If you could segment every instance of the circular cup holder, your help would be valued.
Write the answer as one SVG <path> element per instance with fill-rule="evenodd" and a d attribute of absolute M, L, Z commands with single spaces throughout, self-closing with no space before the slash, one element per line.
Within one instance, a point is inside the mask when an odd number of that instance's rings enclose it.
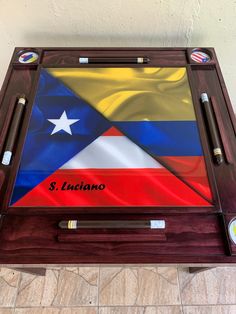
<path fill-rule="evenodd" d="M 23 50 L 19 52 L 18 53 L 18 61 L 23 64 L 28 64 L 33 63 L 37 61 L 39 57 L 38 53 L 32 50 Z"/>
<path fill-rule="evenodd" d="M 212 60 L 212 55 L 210 51 L 206 49 L 198 48 L 194 48 L 196 49 L 193 49 L 190 55 L 191 59 L 192 60 L 197 63 L 207 63 Z"/>

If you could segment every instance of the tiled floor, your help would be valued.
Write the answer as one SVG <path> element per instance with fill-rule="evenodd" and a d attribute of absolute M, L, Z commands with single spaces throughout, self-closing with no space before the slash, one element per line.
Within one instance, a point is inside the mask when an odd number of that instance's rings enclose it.
<path fill-rule="evenodd" d="M 137 314 L 236 314 L 236 268 L 217 268 L 196 274 L 188 274 L 187 269 L 167 267 L 83 267 L 75 268 L 49 268 L 45 277 L 31 275 L 3 268 L 0 271 L 0 314 L 37 314 L 41 313 L 49 314 Z"/>

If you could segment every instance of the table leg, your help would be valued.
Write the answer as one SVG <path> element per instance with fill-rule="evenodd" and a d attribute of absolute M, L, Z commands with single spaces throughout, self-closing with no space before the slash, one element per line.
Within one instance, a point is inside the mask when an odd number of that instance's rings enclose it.
<path fill-rule="evenodd" d="M 216 267 L 189 267 L 189 273 L 197 273 L 208 270 Z"/>
<path fill-rule="evenodd" d="M 10 268 L 12 269 L 23 272 L 39 276 L 45 276 L 46 272 L 46 268 Z"/>

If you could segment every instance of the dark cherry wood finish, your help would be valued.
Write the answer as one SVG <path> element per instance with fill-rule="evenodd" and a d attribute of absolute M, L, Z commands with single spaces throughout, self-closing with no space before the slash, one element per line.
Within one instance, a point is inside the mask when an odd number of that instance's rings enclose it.
<path fill-rule="evenodd" d="M 227 163 L 233 164 L 234 160 L 233 156 L 229 142 L 228 137 L 227 139 L 227 134 L 225 130 L 225 126 L 219 109 L 219 105 L 218 105 L 214 96 L 212 96 L 210 100 L 212 105 L 213 110 L 215 114 L 216 119 L 218 126 L 219 131 L 222 142 L 223 147 L 225 155 L 225 159 Z"/>
<path fill-rule="evenodd" d="M 28 100 L 26 111 L 11 165 L 7 166 L 0 165 L 1 224 L 0 229 L 0 264 L 61 264 L 104 263 L 158 263 L 223 264 L 229 264 L 236 263 L 236 247 L 228 237 L 228 224 L 236 215 L 236 143 L 235 139 L 236 129 L 235 119 L 217 59 L 213 48 L 205 48 L 213 58 L 206 64 L 198 64 L 190 59 L 192 48 L 52 48 L 16 48 L 13 55 L 0 96 L 0 153 L 2 157 L 5 141 L 17 97 L 24 92 Z M 132 64 L 131 67 L 187 67 L 188 74 L 201 140 L 206 160 L 207 169 L 214 200 L 213 206 L 201 208 L 195 207 L 144 207 L 136 208 L 132 207 L 102 208 L 24 208 L 20 207 L 16 208 L 8 206 L 13 186 L 28 125 L 41 67 L 95 67 L 95 64 L 79 64 L 79 57 L 148 57 L 151 61 L 147 64 Z M 164 219 L 167 227 L 163 230 L 149 229 L 87 229 L 71 231 L 58 229 L 58 221 L 67 219 L 102 220 L 123 220 Z M 200 100 L 201 92 L 207 92 L 211 99 L 224 153 L 224 163 L 219 166 L 215 164 L 213 159 L 204 116 Z M 23 65 L 18 62 L 19 53 L 26 50 L 36 52 L 40 55 L 37 61 L 29 65 Z M 127 67 L 127 64 L 102 65 L 98 67 Z"/>
<path fill-rule="evenodd" d="M 231 263 L 235 260 L 231 257 L 225 257 L 226 253 L 224 243 L 221 234 L 223 231 L 219 215 L 191 214 L 181 215 L 177 214 L 173 215 L 126 215 L 126 219 L 163 219 L 167 222 L 165 230 L 137 229 L 117 229 L 100 229 L 62 230 L 58 228 L 59 221 L 66 219 L 73 219 L 88 220 L 92 217 L 93 220 L 99 219 L 101 215 L 54 215 L 50 214 L 48 215 L 6 215 L 3 219 L 0 238 L 0 252 L 3 253 L 0 260 L 4 263 L 31 263 L 33 259 L 36 263 L 49 263 L 54 261 L 54 263 L 89 263 L 93 262 L 102 263 L 166 263 L 187 262 L 191 263 L 208 262 L 218 262 L 222 261 Z M 120 220 L 124 219 L 124 215 L 116 214 L 111 215 L 102 215 L 104 220 Z M 97 234 L 99 239 L 102 234 L 105 241 L 99 241 L 90 238 L 91 232 L 95 238 Z M 130 239 L 131 231 L 133 235 L 133 241 L 123 237 L 128 234 Z M 144 241 L 136 241 L 136 236 L 139 238 L 144 237 Z M 85 243 L 83 239 L 87 234 L 89 238 Z M 114 234 L 119 240 L 113 241 Z M 58 237 L 62 239 L 64 236 L 64 241 L 58 241 Z M 152 241 L 152 237 L 156 237 L 156 241 Z M 149 235 L 151 240 L 147 240 Z"/>

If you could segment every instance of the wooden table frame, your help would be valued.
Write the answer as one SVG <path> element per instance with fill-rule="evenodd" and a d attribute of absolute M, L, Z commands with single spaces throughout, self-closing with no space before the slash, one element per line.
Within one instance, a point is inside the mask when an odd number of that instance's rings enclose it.
<path fill-rule="evenodd" d="M 30 267 L 27 271 L 44 275 L 44 270 L 38 266 L 34 268 L 35 264 L 41 265 L 52 264 L 60 265 L 67 264 L 117 264 L 121 263 L 142 264 L 156 263 L 165 265 L 171 263 L 195 265 L 190 271 L 198 271 L 200 266 L 231 265 L 236 263 L 236 246 L 230 239 L 228 232 L 228 224 L 236 215 L 236 121 L 216 55 L 213 48 L 201 48 L 211 56 L 211 60 L 207 63 L 197 63 L 190 58 L 193 48 L 30 48 L 20 47 L 15 49 L 0 95 L 0 155 L 2 156 L 5 141 L 11 119 L 16 98 L 22 93 L 27 94 L 28 104 L 22 125 L 21 132 L 12 164 L 6 167 L 0 164 L 0 195 L 4 196 L 0 206 L 1 217 L 0 240 L 0 263 L 8 267 L 13 264 L 19 269 L 26 264 Z M 41 68 L 54 67 L 81 67 L 86 65 L 78 64 L 78 58 L 82 55 L 90 56 L 133 57 L 140 55 L 144 55 L 149 57 L 151 61 L 147 66 L 158 67 L 186 67 L 189 79 L 190 86 L 209 178 L 214 199 L 214 207 L 190 207 L 186 208 L 164 207 L 153 208 L 147 207 L 139 207 L 135 209 L 126 207 L 106 208 L 100 208 L 98 213 L 97 209 L 92 207 L 81 207 L 78 214 L 78 208 L 65 208 L 55 207 L 53 212 L 48 208 L 16 208 L 8 206 L 12 189 L 19 164 L 22 149 Z M 96 242 L 71 244 L 57 242 L 58 236 L 57 222 L 63 219 L 101 219 L 101 214 L 104 219 L 164 219 L 167 223 L 167 229 L 158 233 L 165 232 L 166 243 L 150 241 L 142 242 L 115 243 L 109 240 L 109 234 L 107 234 L 107 241 L 103 243 Z M 209 93 L 222 143 L 224 156 L 224 163 L 218 167 L 213 160 L 203 112 L 199 103 L 200 94 L 205 91 Z M 39 55 L 39 59 L 31 64 L 19 64 L 19 56 L 23 51 L 36 51 Z M 37 236 L 32 231 L 39 223 L 46 230 Z M 108 67 L 127 66 L 127 64 L 112 64 Z M 29 231 L 26 227 L 20 229 L 19 226 L 31 226 Z M 94 64 L 87 64 L 86 67 L 94 67 Z M 131 64 L 136 67 L 145 65 Z M 117 231 L 117 237 L 123 231 Z M 204 234 L 204 230 L 210 230 Z M 136 234 L 142 234 L 141 230 Z"/>

